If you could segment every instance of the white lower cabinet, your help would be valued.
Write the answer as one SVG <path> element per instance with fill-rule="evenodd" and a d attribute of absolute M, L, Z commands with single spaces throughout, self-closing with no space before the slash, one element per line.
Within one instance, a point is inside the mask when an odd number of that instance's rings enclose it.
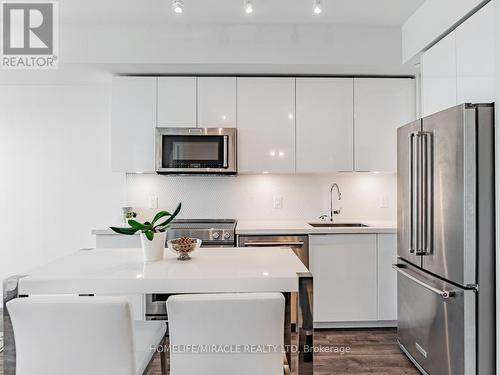
<path fill-rule="evenodd" d="M 395 272 L 390 268 L 395 259 L 396 238 L 395 234 L 333 234 L 331 235 L 313 235 L 309 236 L 310 260 L 310 270 L 314 277 L 314 319 L 316 327 L 349 327 L 393 325 L 396 318 L 396 293 Z"/>
<path fill-rule="evenodd" d="M 314 322 L 331 322 L 372 321 L 377 319 L 377 277 L 375 264 L 377 260 L 376 235 L 372 234 L 363 235 L 353 234 L 337 234 L 333 235 L 310 235 L 310 270 L 314 277 Z"/>
<path fill-rule="evenodd" d="M 378 280 L 377 284 L 378 292 L 378 320 L 385 321 L 393 321 L 397 320 L 397 274 L 392 268 L 392 264 L 396 263 L 397 259 L 397 239 L 395 234 L 377 234 L 377 266 Z"/>

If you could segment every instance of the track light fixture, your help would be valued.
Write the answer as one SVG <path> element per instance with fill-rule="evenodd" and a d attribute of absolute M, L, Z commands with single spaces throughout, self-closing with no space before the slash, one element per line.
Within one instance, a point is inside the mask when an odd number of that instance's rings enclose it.
<path fill-rule="evenodd" d="M 253 5 L 251 0 L 245 0 L 244 5 L 245 12 L 246 14 L 250 14 L 253 13 Z"/>
<path fill-rule="evenodd" d="M 184 1 L 182 0 L 173 0 L 172 4 L 173 10 L 176 14 L 181 14 L 183 13 L 184 5 Z"/>
<path fill-rule="evenodd" d="M 321 12 L 322 14 L 322 7 L 321 0 L 313 0 L 313 12 L 314 14 L 319 15 Z"/>

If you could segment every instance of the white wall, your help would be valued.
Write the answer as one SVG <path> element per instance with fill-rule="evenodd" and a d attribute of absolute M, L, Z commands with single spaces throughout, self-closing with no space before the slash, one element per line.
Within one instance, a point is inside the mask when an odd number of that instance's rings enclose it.
<path fill-rule="evenodd" d="M 99 225 L 104 226 L 119 219 L 125 195 L 124 186 L 125 176 L 111 173 L 109 145 L 110 127 L 110 84 L 94 84 L 90 85 L 16 86 L 0 85 L 0 159 L 2 163 L 2 173 L 0 185 L 0 232 L 2 240 L 0 251 L 0 279 L 15 274 L 20 274 L 60 256 L 84 247 L 92 247 L 94 242 L 89 230 Z"/>
<path fill-rule="evenodd" d="M 147 210 L 149 196 L 158 196 L 159 207 L 171 210 L 181 201 L 183 205 L 181 218 L 226 218 L 249 219 L 313 219 L 329 211 L 329 190 L 332 183 L 337 181 L 343 194 L 340 204 L 342 208 L 341 218 L 377 219 L 396 220 L 396 176 L 392 174 L 350 173 L 340 173 L 329 175 L 240 175 L 236 177 L 183 177 L 177 176 L 173 177 L 148 174 L 141 175 L 133 174 L 127 175 L 127 201 L 130 206 L 141 208 L 138 212 L 149 217 L 155 210 Z M 276 195 L 283 197 L 283 209 L 273 209 L 273 199 Z M 387 200 L 388 208 L 380 208 L 382 197 Z"/>
<path fill-rule="evenodd" d="M 458 23 L 467 18 L 470 13 L 489 0 L 428 0 L 402 25 L 402 48 L 403 62 L 407 62 L 411 60 L 438 40 L 443 36 Z"/>

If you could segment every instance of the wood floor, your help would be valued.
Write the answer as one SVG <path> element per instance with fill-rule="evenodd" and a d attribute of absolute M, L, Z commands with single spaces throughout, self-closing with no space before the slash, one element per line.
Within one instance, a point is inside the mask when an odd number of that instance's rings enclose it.
<path fill-rule="evenodd" d="M 315 357 L 315 375 L 338 375 L 342 374 L 355 375 L 420 375 L 411 363 L 401 352 L 395 341 L 396 333 L 395 329 L 357 329 L 355 330 L 319 330 L 315 332 L 315 342 L 316 346 L 336 348 L 350 348 L 350 352 L 345 354 L 333 353 L 318 353 Z M 161 375 L 159 357 L 156 357 L 147 375 Z M 3 375 L 3 357 L 0 353 L 0 375 Z"/>

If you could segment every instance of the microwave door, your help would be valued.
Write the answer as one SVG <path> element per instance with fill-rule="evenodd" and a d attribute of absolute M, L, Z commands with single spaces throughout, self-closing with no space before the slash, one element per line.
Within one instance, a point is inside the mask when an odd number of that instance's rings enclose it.
<path fill-rule="evenodd" d="M 185 173 L 196 174 L 236 174 L 236 129 L 216 128 L 158 128 L 157 133 L 156 160 L 158 173 L 173 174 L 181 174 Z"/>

